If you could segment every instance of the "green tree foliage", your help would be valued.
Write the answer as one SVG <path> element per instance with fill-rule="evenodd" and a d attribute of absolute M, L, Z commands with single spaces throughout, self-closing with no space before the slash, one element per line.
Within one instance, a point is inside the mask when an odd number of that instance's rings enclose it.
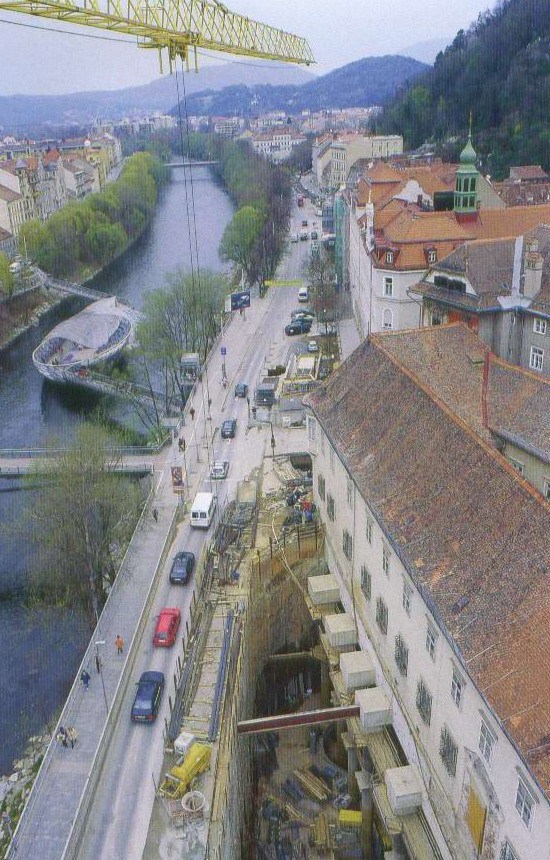
<path fill-rule="evenodd" d="M 255 251 L 262 229 L 263 221 L 262 214 L 251 206 L 245 206 L 237 211 L 224 230 L 219 249 L 222 259 L 234 262 L 243 268 L 249 282 L 254 275 Z"/>
<path fill-rule="evenodd" d="M 11 296 L 13 292 L 15 283 L 13 275 L 10 270 L 10 261 L 6 254 L 0 251 L 0 294 L 4 296 Z"/>
<path fill-rule="evenodd" d="M 483 13 L 467 31 L 461 30 L 447 49 L 439 54 L 433 68 L 405 86 L 387 107 L 377 125 L 379 131 L 403 133 L 407 147 L 414 148 L 428 140 L 439 142 L 448 136 L 465 136 L 470 110 L 473 116 L 477 153 L 489 159 L 484 165 L 495 178 L 503 178 L 512 163 L 536 163 L 550 169 L 550 151 L 547 144 L 548 110 L 550 95 L 550 0 L 500 0 L 493 11 Z"/>
<path fill-rule="evenodd" d="M 166 168 L 148 152 L 139 152 L 128 159 L 118 180 L 107 187 L 104 191 L 91 195 L 83 200 L 70 203 L 54 213 L 46 222 L 30 221 L 22 225 L 18 247 L 25 247 L 29 257 L 37 262 L 40 267 L 56 276 L 79 278 L 108 263 L 126 247 L 128 243 L 139 235 L 152 215 L 156 205 L 158 188 L 167 176 Z"/>
<path fill-rule="evenodd" d="M 330 323 L 334 322 L 341 317 L 340 308 L 340 295 L 336 289 L 336 273 L 332 255 L 322 246 L 317 253 L 311 255 L 306 265 L 306 274 L 309 284 L 310 302 L 320 323 L 324 323 L 326 332 Z"/>
<path fill-rule="evenodd" d="M 177 270 L 166 276 L 166 286 L 151 292 L 146 296 L 143 310 L 144 318 L 137 327 L 137 338 L 144 358 L 153 371 L 163 375 L 167 397 L 179 396 L 184 405 L 187 387 L 182 358 L 184 352 L 198 352 L 204 361 L 220 330 L 222 309 L 227 286 L 224 276 L 205 269 L 198 276 Z"/>
<path fill-rule="evenodd" d="M 109 471 L 113 459 L 108 450 L 109 440 L 107 434 L 96 426 L 83 424 L 79 429 L 75 442 L 67 452 L 48 459 L 45 486 L 26 511 L 27 533 L 40 549 L 36 554 L 37 567 L 31 578 L 29 602 L 83 608 L 92 628 L 95 624 L 106 597 L 106 590 L 114 581 L 121 552 L 127 543 L 138 518 L 142 503 L 139 487 Z M 32 476 L 33 483 L 44 483 L 42 474 Z"/>

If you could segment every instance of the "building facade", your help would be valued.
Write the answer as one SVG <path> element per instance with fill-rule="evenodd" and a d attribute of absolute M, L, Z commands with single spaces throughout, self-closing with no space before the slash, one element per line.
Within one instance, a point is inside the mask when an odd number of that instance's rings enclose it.
<path fill-rule="evenodd" d="M 544 652 L 550 631 L 540 599 L 546 591 L 549 568 L 539 557 L 546 552 L 550 521 L 550 505 L 518 475 L 490 442 L 487 429 L 469 418 L 471 404 L 477 402 L 479 368 L 455 377 L 456 389 L 448 385 L 449 366 L 459 373 L 485 352 L 478 339 L 463 326 L 371 336 L 319 390 L 309 396 L 309 434 L 313 463 L 315 497 L 326 532 L 328 566 L 338 583 L 343 607 L 356 626 L 359 647 L 370 654 L 376 669 L 376 684 L 391 704 L 391 723 L 407 763 L 415 766 L 423 781 L 423 811 L 443 856 L 489 860 L 530 860 L 549 856 L 550 820 L 547 728 L 550 717 L 550 673 L 534 656 Z"/>

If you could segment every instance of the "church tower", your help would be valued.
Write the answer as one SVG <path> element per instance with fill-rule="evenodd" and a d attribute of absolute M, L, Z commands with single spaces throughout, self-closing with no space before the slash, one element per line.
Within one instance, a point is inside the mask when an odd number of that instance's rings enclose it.
<path fill-rule="evenodd" d="M 477 218 L 477 191 L 480 175 L 476 166 L 477 156 L 472 144 L 471 121 L 470 117 L 470 126 L 468 140 L 460 156 L 460 165 L 456 173 L 453 209 L 459 221 L 471 220 Z"/>

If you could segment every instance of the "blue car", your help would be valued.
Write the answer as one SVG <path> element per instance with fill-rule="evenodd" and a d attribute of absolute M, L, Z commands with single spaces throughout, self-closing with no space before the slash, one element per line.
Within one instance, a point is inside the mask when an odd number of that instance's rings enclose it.
<path fill-rule="evenodd" d="M 131 720 L 135 722 L 153 722 L 156 718 L 159 708 L 165 681 L 163 672 L 147 671 L 142 674 L 138 683 L 135 697 L 131 712 Z"/>

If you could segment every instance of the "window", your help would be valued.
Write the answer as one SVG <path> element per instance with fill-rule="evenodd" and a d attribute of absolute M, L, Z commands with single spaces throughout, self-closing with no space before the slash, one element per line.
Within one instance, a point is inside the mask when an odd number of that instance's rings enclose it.
<path fill-rule="evenodd" d="M 403 586 L 402 604 L 406 614 L 410 616 L 411 611 L 411 607 L 412 589 L 406 582 Z"/>
<path fill-rule="evenodd" d="M 426 638 L 426 648 L 432 660 L 435 661 L 435 654 L 437 638 L 438 635 L 432 626 L 428 624 Z"/>
<path fill-rule="evenodd" d="M 347 481 L 347 502 L 350 508 L 353 508 L 353 483 L 352 481 L 348 476 Z"/>
<path fill-rule="evenodd" d="M 402 636 L 399 633 L 395 638 L 395 644 L 394 655 L 395 661 L 401 675 L 405 677 L 407 676 L 408 666 L 408 649 Z"/>
<path fill-rule="evenodd" d="M 530 353 L 529 367 L 535 370 L 542 371 L 543 368 L 544 350 L 540 348 L 532 346 Z"/>
<path fill-rule="evenodd" d="M 384 296 L 389 297 L 393 296 L 393 277 L 384 277 Z"/>
<path fill-rule="evenodd" d="M 519 859 L 515 852 L 512 848 L 509 842 L 506 840 L 502 846 L 499 860 L 519 860 Z"/>
<path fill-rule="evenodd" d="M 335 457 L 334 450 L 331 446 L 330 451 L 329 459 L 330 461 L 330 467 L 332 472 L 334 472 L 335 466 Z"/>
<path fill-rule="evenodd" d="M 517 791 L 515 805 L 517 811 L 526 827 L 530 828 L 532 821 L 535 801 L 530 791 L 521 778 L 520 778 Z"/>
<path fill-rule="evenodd" d="M 432 696 L 421 677 L 417 682 L 416 701 L 416 705 L 420 715 L 424 723 L 429 726 L 431 720 Z"/>
<path fill-rule="evenodd" d="M 361 588 L 364 595 L 367 600 L 371 600 L 371 575 L 367 568 L 363 565 L 361 568 Z"/>
<path fill-rule="evenodd" d="M 385 544 L 382 549 L 382 568 L 384 573 L 389 577 L 390 557 L 390 553 Z"/>
<path fill-rule="evenodd" d="M 386 252 L 386 263 L 389 264 L 393 264 L 394 256 L 394 252 L 389 250 L 387 251 Z"/>
<path fill-rule="evenodd" d="M 496 742 L 496 736 L 483 719 L 482 718 L 478 747 L 484 759 L 488 762 L 490 762 L 492 754 L 493 748 Z"/>
<path fill-rule="evenodd" d="M 431 248 L 428 252 L 427 257 L 428 263 L 431 264 L 435 263 L 437 259 L 437 254 L 436 250 L 432 249 Z"/>
<path fill-rule="evenodd" d="M 440 755 L 446 770 L 450 776 L 456 776 L 456 769 L 458 753 L 458 748 L 451 733 L 445 725 L 441 732 L 439 749 Z"/>
<path fill-rule="evenodd" d="M 325 436 L 324 432 L 320 432 L 320 445 L 322 454 L 326 453 L 325 452 Z"/>
<path fill-rule="evenodd" d="M 383 330 L 391 330 L 393 327 L 393 317 L 391 309 L 385 309 L 383 312 Z"/>
<path fill-rule="evenodd" d="M 463 696 L 464 686 L 464 680 L 456 669 L 453 669 L 451 688 L 451 696 L 456 706 L 460 708 Z"/>
<path fill-rule="evenodd" d="M 382 597 L 377 597 L 376 616 L 376 620 L 379 627 L 382 633 L 385 634 L 387 633 L 388 621 L 388 610 L 386 605 Z"/>
<path fill-rule="evenodd" d="M 535 317 L 533 324 L 533 332 L 538 334 L 545 335 L 547 327 L 547 322 L 544 320 Z"/>
<path fill-rule="evenodd" d="M 352 537 L 348 531 L 345 529 L 343 530 L 342 547 L 344 554 L 350 561 L 352 557 L 352 548 L 353 544 Z"/>
<path fill-rule="evenodd" d="M 316 420 L 308 416 L 307 424 L 308 428 L 308 439 L 311 441 L 315 441 L 316 437 L 316 430 L 317 424 Z"/>
<path fill-rule="evenodd" d="M 333 521 L 335 520 L 335 503 L 333 498 L 330 493 L 327 496 L 327 514 L 330 520 Z"/>
<path fill-rule="evenodd" d="M 367 513 L 366 523 L 366 527 L 365 531 L 367 542 L 372 545 L 373 529 L 373 521 Z"/>
<path fill-rule="evenodd" d="M 543 493 L 546 499 L 550 500 L 550 478 L 545 478 L 544 481 Z"/>
<path fill-rule="evenodd" d="M 318 485 L 318 493 L 320 497 L 324 502 L 325 498 L 325 479 L 323 475 L 319 474 L 318 477 L 317 481 Z"/>
<path fill-rule="evenodd" d="M 517 472 L 521 475 L 523 475 L 525 470 L 524 464 L 510 457 L 509 460 L 510 463 Z"/>

